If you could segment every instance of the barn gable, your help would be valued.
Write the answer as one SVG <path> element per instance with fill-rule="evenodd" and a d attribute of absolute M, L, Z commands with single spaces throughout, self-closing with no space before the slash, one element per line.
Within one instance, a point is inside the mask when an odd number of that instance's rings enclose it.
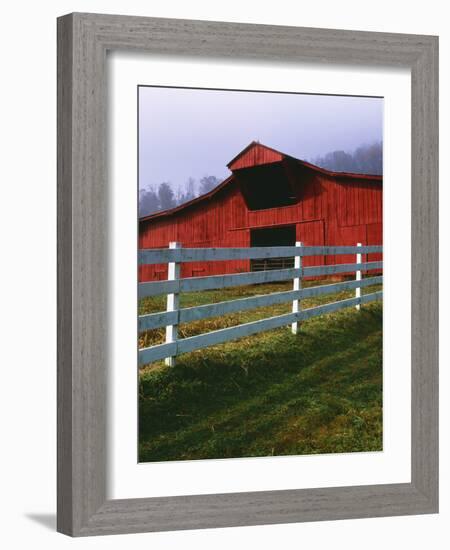
<path fill-rule="evenodd" d="M 233 172 L 239 169 L 268 164 L 275 162 L 280 162 L 285 156 L 285 155 L 271 148 L 259 143 L 260 142 L 253 141 L 227 164 L 227 167 Z"/>
<path fill-rule="evenodd" d="M 295 204 L 298 200 L 295 189 L 287 168 L 286 155 L 257 142 L 251 142 L 246 148 L 229 162 L 227 166 L 232 172 L 234 177 L 237 182 L 249 210 L 258 210 L 288 206 Z"/>

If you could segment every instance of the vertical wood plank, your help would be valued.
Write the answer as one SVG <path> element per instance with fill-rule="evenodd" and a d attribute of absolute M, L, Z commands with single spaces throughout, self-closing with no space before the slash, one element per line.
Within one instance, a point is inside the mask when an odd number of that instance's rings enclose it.
<path fill-rule="evenodd" d="M 168 262 L 168 280 L 175 280 L 180 278 L 180 264 L 176 262 Z M 167 294 L 167 311 L 175 311 L 179 309 L 179 294 L 177 293 Z M 171 343 L 177 341 L 178 331 L 178 324 L 166 326 L 166 343 Z M 170 356 L 165 359 L 165 364 L 172 367 L 175 366 L 176 356 Z M 169 248 L 174 249 L 181 248 L 181 244 L 177 242 L 169 242 Z"/>

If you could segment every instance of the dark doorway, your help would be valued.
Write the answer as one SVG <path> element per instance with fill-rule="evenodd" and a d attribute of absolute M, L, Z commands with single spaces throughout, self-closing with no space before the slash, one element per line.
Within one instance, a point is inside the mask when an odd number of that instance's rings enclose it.
<path fill-rule="evenodd" d="M 240 184 L 241 190 L 249 210 L 254 210 L 269 209 L 278 207 L 287 206 L 295 204 L 298 200 L 287 176 L 285 169 L 281 163 L 272 163 L 238 170 L 234 174 Z"/>
<path fill-rule="evenodd" d="M 250 237 L 251 247 L 291 246 L 295 246 L 296 238 L 296 230 L 295 225 L 289 225 L 287 226 L 258 229 L 252 229 Z M 294 267 L 294 257 L 288 257 L 286 258 L 279 258 L 259 259 L 251 260 L 251 271 L 256 271 L 276 269 L 286 269 Z"/>

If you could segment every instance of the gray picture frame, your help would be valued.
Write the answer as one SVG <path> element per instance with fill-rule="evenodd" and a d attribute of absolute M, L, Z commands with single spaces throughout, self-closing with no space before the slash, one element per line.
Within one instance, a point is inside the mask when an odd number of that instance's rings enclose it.
<path fill-rule="evenodd" d="M 438 512 L 438 37 L 428 36 L 122 16 L 75 13 L 58 18 L 58 412 L 58 432 L 57 531 L 75 536 L 220 527 L 431 513 Z M 106 435 L 107 416 L 106 389 L 108 366 L 108 261 L 108 189 L 106 147 L 106 51 L 118 49 L 181 56 L 207 56 L 261 60 L 402 67 L 412 69 L 412 245 L 412 363 L 412 434 L 412 477 L 410 483 L 116 500 L 107 500 Z"/>

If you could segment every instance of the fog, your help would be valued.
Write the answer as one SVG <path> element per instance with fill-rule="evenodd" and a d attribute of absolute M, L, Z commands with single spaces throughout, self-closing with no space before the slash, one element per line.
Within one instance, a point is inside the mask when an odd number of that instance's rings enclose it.
<path fill-rule="evenodd" d="M 189 178 L 199 181 L 206 176 L 214 176 L 220 180 L 230 174 L 225 165 L 249 143 L 255 140 L 300 159 L 312 161 L 334 151 L 352 152 L 360 146 L 383 142 L 383 98 L 210 90 L 174 88 L 139 87 L 139 185 L 141 189 L 150 186 L 158 187 L 161 182 L 169 182 L 175 191 L 184 187 Z"/>

